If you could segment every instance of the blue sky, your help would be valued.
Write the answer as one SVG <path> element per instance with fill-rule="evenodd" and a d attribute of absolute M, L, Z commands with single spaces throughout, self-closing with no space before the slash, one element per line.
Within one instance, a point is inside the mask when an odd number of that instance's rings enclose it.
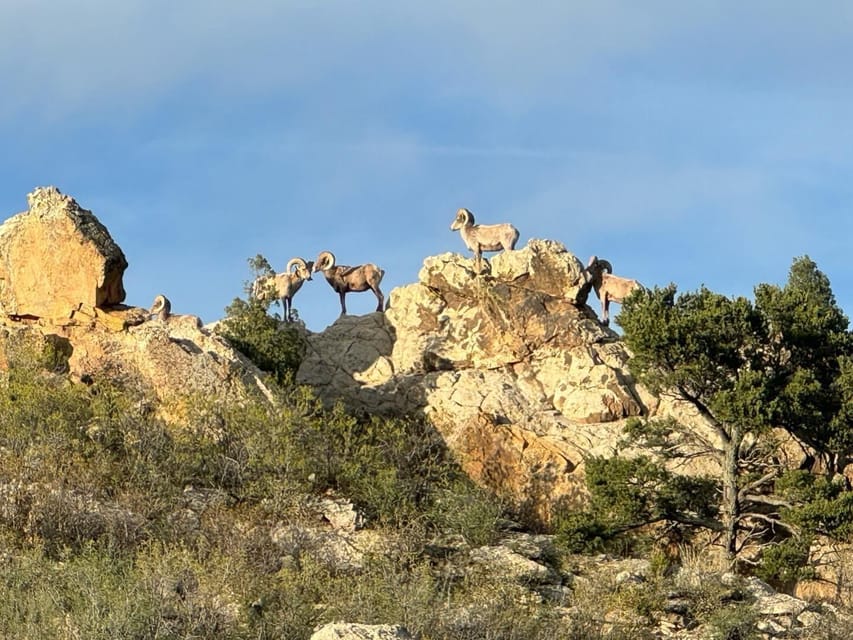
<path fill-rule="evenodd" d="M 5 218 L 26 208 L 26 194 L 37 186 L 53 184 L 96 213 L 128 256 L 127 303 L 146 306 L 162 291 L 177 312 L 199 314 L 206 323 L 218 319 L 249 277 L 246 259 L 261 252 L 280 270 L 293 255 L 311 259 L 327 248 L 344 264 L 374 262 L 385 268 L 384 291 L 415 281 L 425 256 L 464 249 L 461 238 L 447 229 L 458 207 L 468 207 L 482 223 L 513 221 L 521 232 L 520 244 L 537 237 L 558 239 L 583 260 L 593 253 L 609 259 L 619 274 L 688 291 L 702 284 L 725 295 L 750 295 L 757 282 L 784 283 L 793 257 L 808 254 L 829 277 L 840 306 L 853 313 L 853 273 L 850 266 L 853 189 L 853 5 L 848 2 L 570 1 L 509 2 L 498 0 L 375 1 L 193 0 L 2 0 L 0 8 L 0 214 Z M 294 305 L 312 330 L 321 330 L 339 315 L 338 297 L 320 277 L 300 290 Z M 348 295 L 350 312 L 369 312 L 376 302 L 371 293 Z"/>

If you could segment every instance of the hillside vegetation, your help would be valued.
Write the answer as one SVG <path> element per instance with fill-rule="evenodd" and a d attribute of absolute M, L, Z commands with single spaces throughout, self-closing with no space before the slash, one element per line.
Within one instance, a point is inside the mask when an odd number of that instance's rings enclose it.
<path fill-rule="evenodd" d="M 11 347 L 9 368 L 0 385 L 0 452 L 2 475 L 0 527 L 5 557 L 0 567 L 0 635 L 6 638 L 308 638 L 318 624 L 337 620 L 402 624 L 424 639 L 477 638 L 652 638 L 652 629 L 667 615 L 668 561 L 650 545 L 653 561 L 642 568 L 645 584 L 624 583 L 535 536 L 543 551 L 534 555 L 551 574 L 547 579 L 528 573 L 507 574 L 500 554 L 488 555 L 497 541 L 512 539 L 501 500 L 477 488 L 460 471 L 436 433 L 420 419 L 358 420 L 339 410 L 324 411 L 307 390 L 288 384 L 277 387 L 275 404 L 260 396 L 235 406 L 207 397 L 192 398 L 184 421 L 168 425 L 156 417 L 146 396 L 130 384 L 72 384 L 64 373 L 64 355 L 42 340 L 25 340 Z M 683 582 L 681 596 L 690 598 L 688 617 L 718 631 L 753 628 L 758 616 L 747 609 L 748 596 L 726 584 L 706 580 L 700 585 Z M 318 499 L 346 496 L 363 519 L 359 532 L 372 535 L 356 555 L 341 554 L 332 531 L 318 519 Z"/>
<path fill-rule="evenodd" d="M 30 193 L 30 211 L 5 222 L 1 238 L 22 263 L 7 263 L 0 300 L 0 638 L 220 639 L 419 638 L 423 640 L 848 638 L 853 630 L 848 610 L 853 512 L 850 463 L 853 452 L 853 339 L 826 277 L 809 258 L 795 259 L 785 286 L 758 285 L 753 300 L 724 297 L 706 289 L 678 294 L 674 286 L 635 291 L 616 318 L 625 335 L 604 328 L 586 301 L 593 285 L 581 262 L 558 242 L 537 240 L 493 258 L 487 272 L 471 271 L 471 261 L 451 253 L 426 259 L 418 282 L 393 291 L 388 312 L 343 317 L 321 336 L 296 323 L 281 323 L 260 301 L 236 299 L 213 329 L 193 317 L 122 306 L 124 256 L 92 214 L 53 187 Z M 55 299 L 45 300 L 70 268 L 82 276 Z M 339 633 L 325 624 L 339 622 L 395 626 Z M 39 256 L 25 249 L 56 242 L 60 229 L 65 247 Z M 31 274 L 50 286 L 33 292 Z"/>

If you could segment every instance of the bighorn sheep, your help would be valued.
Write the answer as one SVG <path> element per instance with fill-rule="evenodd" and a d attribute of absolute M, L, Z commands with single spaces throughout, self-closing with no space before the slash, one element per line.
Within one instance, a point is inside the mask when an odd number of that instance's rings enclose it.
<path fill-rule="evenodd" d="M 645 288 L 636 280 L 612 275 L 612 266 L 610 262 L 593 255 L 589 260 L 586 269 L 590 274 L 594 290 L 601 302 L 602 310 L 602 321 L 603 325 L 609 325 L 609 305 L 611 301 L 621 303 L 633 290 Z"/>
<path fill-rule="evenodd" d="M 289 322 L 293 320 L 292 307 L 292 299 L 306 280 L 312 280 L 312 270 L 313 262 L 307 262 L 299 256 L 288 261 L 285 272 L 272 275 L 261 276 L 253 282 L 251 296 L 261 301 L 265 301 L 273 294 L 282 301 L 284 321 Z"/>
<path fill-rule="evenodd" d="M 384 270 L 371 263 L 361 265 L 353 267 L 335 264 L 335 257 L 330 251 L 323 251 L 318 256 L 313 267 L 313 272 L 322 271 L 331 287 L 340 295 L 341 315 L 346 315 L 345 295 L 349 292 L 362 292 L 369 289 L 373 291 L 378 301 L 376 311 L 383 312 L 384 296 L 379 286 L 384 275 Z"/>
<path fill-rule="evenodd" d="M 159 293 L 155 298 L 148 312 L 148 316 L 156 315 L 158 320 L 163 322 L 174 321 L 186 322 L 200 329 L 202 325 L 201 320 L 198 316 L 182 314 L 171 314 L 171 301 L 164 295 Z"/>
<path fill-rule="evenodd" d="M 459 230 L 465 245 L 474 252 L 477 265 L 481 264 L 483 251 L 494 251 L 514 249 L 519 237 L 519 232 L 513 225 L 506 223 L 487 225 L 475 224 L 474 216 L 471 211 L 465 208 L 460 208 L 457 212 L 456 216 L 450 227 L 451 231 Z"/>

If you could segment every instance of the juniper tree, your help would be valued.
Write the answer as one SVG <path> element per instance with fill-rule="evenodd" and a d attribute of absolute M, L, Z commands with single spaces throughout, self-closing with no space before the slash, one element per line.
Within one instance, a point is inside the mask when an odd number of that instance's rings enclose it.
<path fill-rule="evenodd" d="M 756 288 L 756 304 L 765 318 L 769 342 L 767 368 L 772 373 L 770 413 L 774 423 L 785 428 L 818 454 L 828 475 L 840 472 L 849 461 L 853 452 L 853 389 L 853 347 L 848 319 L 837 305 L 828 279 L 807 256 L 794 261 L 785 287 L 763 284 Z"/>
<path fill-rule="evenodd" d="M 728 298 L 702 287 L 698 291 L 676 295 L 675 285 L 639 292 L 626 300 L 618 320 L 633 356 L 629 366 L 637 379 L 658 394 L 670 394 L 690 404 L 704 419 L 713 434 L 697 425 L 665 420 L 632 421 L 629 435 L 669 457 L 685 457 L 699 453 L 712 456 L 719 464 L 719 528 L 728 557 L 735 558 L 744 533 L 763 534 L 771 527 L 790 528 L 779 519 L 779 508 L 785 503 L 772 494 L 773 483 L 780 471 L 769 435 L 773 427 L 781 427 L 810 445 L 837 468 L 853 449 L 853 433 L 850 427 L 853 369 L 847 319 L 837 306 L 826 278 L 807 257 L 794 260 L 786 286 L 758 285 L 755 304 L 743 297 Z"/>

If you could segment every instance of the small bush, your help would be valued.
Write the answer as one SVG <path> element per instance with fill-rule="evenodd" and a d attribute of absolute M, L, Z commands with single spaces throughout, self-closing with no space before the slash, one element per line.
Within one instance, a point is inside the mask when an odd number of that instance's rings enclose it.
<path fill-rule="evenodd" d="M 236 297 L 225 310 L 226 315 L 217 331 L 236 349 L 242 353 L 262 370 L 270 373 L 279 384 L 284 384 L 291 380 L 299 366 L 304 355 L 305 345 L 302 335 L 295 326 L 281 322 L 281 318 L 269 315 L 267 311 L 270 304 L 249 296 L 248 301 Z M 260 254 L 248 260 L 254 279 L 262 275 L 270 275 L 274 273 L 267 259 Z M 251 285 L 247 285 L 248 292 Z"/>
<path fill-rule="evenodd" d="M 264 304 L 256 300 L 245 301 L 237 298 L 225 309 L 226 317 L 218 330 L 234 348 L 241 352 L 262 370 L 270 373 L 279 384 L 285 384 L 297 370 L 302 359 L 305 347 L 300 331 L 292 326 L 285 325 L 278 319 L 269 315 Z"/>
<path fill-rule="evenodd" d="M 735 604 L 719 607 L 710 617 L 707 624 L 711 640 L 756 640 L 764 636 L 757 630 L 758 615 L 750 604 Z"/>
<path fill-rule="evenodd" d="M 474 547 L 495 544 L 499 533 L 499 523 L 506 510 L 506 506 L 501 499 L 491 494 L 488 490 L 478 487 L 468 478 L 458 478 L 447 486 L 437 490 L 435 500 L 427 515 L 428 519 L 441 534 L 460 535 L 468 545 Z"/>
<path fill-rule="evenodd" d="M 778 589 L 786 589 L 793 586 L 796 581 L 814 577 L 814 568 L 808 566 L 811 538 L 789 538 L 774 545 L 765 547 L 762 552 L 760 564 L 755 568 L 755 575 Z"/>

